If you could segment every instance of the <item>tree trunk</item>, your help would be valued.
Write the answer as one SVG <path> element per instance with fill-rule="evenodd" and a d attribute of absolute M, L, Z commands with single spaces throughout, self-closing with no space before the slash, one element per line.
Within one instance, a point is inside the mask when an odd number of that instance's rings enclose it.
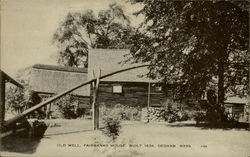
<path fill-rule="evenodd" d="M 218 101 L 217 99 L 218 104 L 220 104 L 224 105 L 225 90 L 224 87 L 224 70 L 225 72 L 224 65 L 224 59 L 221 59 L 218 64 Z"/>

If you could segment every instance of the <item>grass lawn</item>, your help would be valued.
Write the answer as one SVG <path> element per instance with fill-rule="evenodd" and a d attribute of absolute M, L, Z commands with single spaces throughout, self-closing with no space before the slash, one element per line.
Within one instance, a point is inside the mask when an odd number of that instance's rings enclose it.
<path fill-rule="evenodd" d="M 5 139 L 3 143 L 2 156 L 15 156 L 19 155 L 26 156 L 94 156 L 118 156 L 122 157 L 133 156 L 149 157 L 156 156 L 163 157 L 167 156 L 171 157 L 176 156 L 198 157 L 202 156 L 217 157 L 246 157 L 250 156 L 250 132 L 246 130 L 238 129 L 222 130 L 224 129 L 207 129 L 195 127 L 191 121 L 183 123 L 174 123 L 170 124 L 166 123 L 150 123 L 146 124 L 142 122 L 128 121 L 122 122 L 122 127 L 120 135 L 116 142 L 110 143 L 108 138 L 104 136 L 100 130 L 96 131 L 92 131 L 92 122 L 89 120 L 84 120 L 79 119 L 75 120 L 48 120 L 47 122 L 51 125 L 47 130 L 44 137 L 39 141 L 32 141 L 28 139 L 14 138 Z M 99 145 L 94 147 L 93 144 Z"/>

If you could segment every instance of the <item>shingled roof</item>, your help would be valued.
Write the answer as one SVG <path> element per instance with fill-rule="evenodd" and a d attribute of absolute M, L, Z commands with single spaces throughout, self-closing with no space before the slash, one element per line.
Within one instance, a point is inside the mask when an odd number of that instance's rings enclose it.
<path fill-rule="evenodd" d="M 48 70 L 61 71 L 72 72 L 87 73 L 87 68 L 82 68 L 72 67 L 62 66 L 50 65 L 36 64 L 32 66 L 33 68 L 40 69 Z"/>
<path fill-rule="evenodd" d="M 143 65 L 142 64 L 136 63 L 137 64 L 126 63 L 126 64 L 123 62 L 130 54 L 128 49 L 91 49 L 90 51 L 89 49 L 88 78 L 89 80 L 93 78 L 93 70 L 96 76 L 97 75 L 101 68 L 101 75 L 102 75 L 119 70 L 139 65 Z M 153 80 L 146 77 L 146 75 L 149 71 L 146 66 L 142 68 L 134 69 L 132 70 L 116 74 L 110 77 L 100 80 L 102 81 L 123 82 L 158 82 L 158 80 Z"/>
<path fill-rule="evenodd" d="M 45 65 L 37 64 L 32 67 L 30 85 L 32 90 L 43 93 L 58 93 L 62 92 L 79 84 L 87 81 L 87 69 L 85 68 L 61 67 L 63 66 Z M 90 94 L 90 87 L 88 86 L 84 86 L 72 92 L 72 94 L 78 95 L 81 96 L 89 96 Z"/>

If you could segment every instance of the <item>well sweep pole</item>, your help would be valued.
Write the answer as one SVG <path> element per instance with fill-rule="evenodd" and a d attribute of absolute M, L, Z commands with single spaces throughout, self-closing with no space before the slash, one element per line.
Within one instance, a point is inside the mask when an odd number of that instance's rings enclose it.
<path fill-rule="evenodd" d="M 38 104 L 26 110 L 20 114 L 13 118 L 9 120 L 4 123 L 4 126 L 8 126 L 8 125 L 12 124 L 21 119 L 30 113 L 44 106 L 45 106 L 54 101 L 71 92 L 81 87 L 91 83 L 97 80 L 98 79 L 93 79 L 86 82 L 80 84 L 69 89 L 54 96 L 41 103 Z M 102 79 L 111 76 L 115 74 L 130 70 L 143 67 L 150 66 L 150 64 L 146 64 L 148 65 L 144 65 L 136 66 L 124 69 L 113 72 L 102 76 L 99 78 Z"/>

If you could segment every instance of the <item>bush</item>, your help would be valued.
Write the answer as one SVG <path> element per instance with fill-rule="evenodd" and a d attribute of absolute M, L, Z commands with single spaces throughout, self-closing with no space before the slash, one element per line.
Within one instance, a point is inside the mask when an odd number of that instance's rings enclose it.
<path fill-rule="evenodd" d="M 24 96 L 25 101 L 26 109 L 29 108 L 30 108 L 42 102 L 42 99 L 37 92 L 28 89 L 28 90 L 25 91 Z M 33 112 L 28 115 L 29 118 L 36 118 L 41 119 L 45 118 L 46 115 L 44 111 L 40 108 Z"/>
<path fill-rule="evenodd" d="M 104 134 L 110 138 L 113 140 L 111 141 L 115 141 L 119 135 L 121 126 L 120 124 L 121 120 L 119 115 L 117 115 L 113 112 L 109 112 L 111 113 L 103 118 L 104 124 L 104 129 L 102 130 L 103 134 Z"/>
<path fill-rule="evenodd" d="M 193 117 L 196 122 L 196 124 L 204 123 L 210 127 L 223 128 L 232 128 L 237 127 L 238 123 L 235 119 L 234 117 L 230 117 L 225 114 L 223 117 L 225 118 L 221 118 L 218 114 L 213 112 L 214 113 L 203 111 L 197 111 L 193 116 Z"/>
<path fill-rule="evenodd" d="M 79 113 L 77 113 L 77 111 L 75 107 L 75 104 L 78 103 L 78 100 L 75 99 L 73 95 L 68 94 L 68 95 L 65 96 L 55 101 L 54 104 L 58 106 L 59 107 L 59 111 L 63 116 L 64 118 L 69 119 L 73 119 L 77 118 Z"/>
<path fill-rule="evenodd" d="M 100 115 L 104 117 L 110 114 L 110 112 L 114 112 L 113 113 L 121 118 L 121 120 L 140 120 L 141 116 L 141 113 L 139 108 L 133 107 L 128 106 L 120 104 L 118 104 L 112 107 L 107 107 L 104 105 L 100 105 Z"/>
<path fill-rule="evenodd" d="M 206 115 L 205 112 L 204 112 L 198 111 L 200 112 L 195 112 L 193 115 L 193 117 L 196 122 L 196 124 L 200 124 L 200 122 L 204 122 L 206 118 L 205 119 Z"/>
<path fill-rule="evenodd" d="M 174 123 L 173 122 L 178 121 L 178 119 L 179 119 L 177 115 L 172 114 L 170 115 L 169 116 L 167 121 L 170 123 Z"/>
<path fill-rule="evenodd" d="M 237 127 L 238 122 L 237 121 L 235 118 L 236 117 L 229 117 L 229 116 L 225 111 L 225 110 L 224 106 L 217 103 L 215 102 L 217 101 L 211 102 L 213 101 L 208 101 L 207 105 L 204 107 L 203 111 L 196 111 L 196 112 L 193 116 L 193 117 L 196 122 L 196 124 L 200 124 L 202 122 L 207 124 L 208 126 L 213 127 L 220 128 Z M 216 98 L 212 98 L 215 99 L 216 101 Z"/>
<path fill-rule="evenodd" d="M 42 100 L 38 93 L 32 90 L 26 90 L 24 94 L 25 102 L 27 106 L 27 108 L 30 108 L 40 103 Z"/>
<path fill-rule="evenodd" d="M 237 124 L 236 120 L 235 120 L 232 118 L 228 117 L 228 115 L 225 111 L 225 109 L 223 105 L 222 104 L 218 104 L 216 100 L 217 100 L 217 97 L 214 90 L 208 90 L 207 93 L 207 104 L 204 108 L 205 112 L 206 113 L 202 115 L 202 118 L 198 119 L 197 123 L 200 123 L 198 122 L 203 121 L 209 124 L 210 126 L 215 127 L 225 127 L 232 126 Z M 196 119 L 197 121 L 197 118 Z"/>
<path fill-rule="evenodd" d="M 6 97 L 7 110 L 9 110 L 18 114 L 24 111 L 25 109 L 30 108 L 40 103 L 41 102 L 41 98 L 38 94 L 38 93 L 28 89 L 26 86 L 27 89 L 23 89 L 18 87 L 13 86 L 9 86 L 11 87 L 7 88 Z M 43 118 L 45 117 L 45 113 L 40 109 L 39 109 L 28 115 L 34 118 Z"/>
<path fill-rule="evenodd" d="M 164 111 L 162 115 L 164 118 L 164 119 L 170 123 L 177 121 L 185 121 L 189 119 L 189 117 L 187 113 L 181 109 L 182 104 L 179 103 L 172 100 L 169 100 L 165 101 L 163 105 L 164 105 L 164 110 L 162 111 Z"/>
<path fill-rule="evenodd" d="M 185 121 L 189 120 L 189 117 L 187 113 L 183 111 L 179 112 L 179 121 Z"/>
<path fill-rule="evenodd" d="M 44 122 L 35 121 L 33 122 L 34 132 L 34 136 L 33 134 L 34 138 L 38 138 L 38 139 L 42 138 L 45 132 L 48 127 Z"/>
<path fill-rule="evenodd" d="M 12 112 L 19 113 L 23 112 L 23 109 L 24 111 L 26 105 L 24 95 L 24 91 L 25 93 L 24 89 L 14 86 L 9 86 L 11 87 L 7 88 L 6 93 L 6 105 L 7 103 L 6 109 L 11 111 Z"/>

